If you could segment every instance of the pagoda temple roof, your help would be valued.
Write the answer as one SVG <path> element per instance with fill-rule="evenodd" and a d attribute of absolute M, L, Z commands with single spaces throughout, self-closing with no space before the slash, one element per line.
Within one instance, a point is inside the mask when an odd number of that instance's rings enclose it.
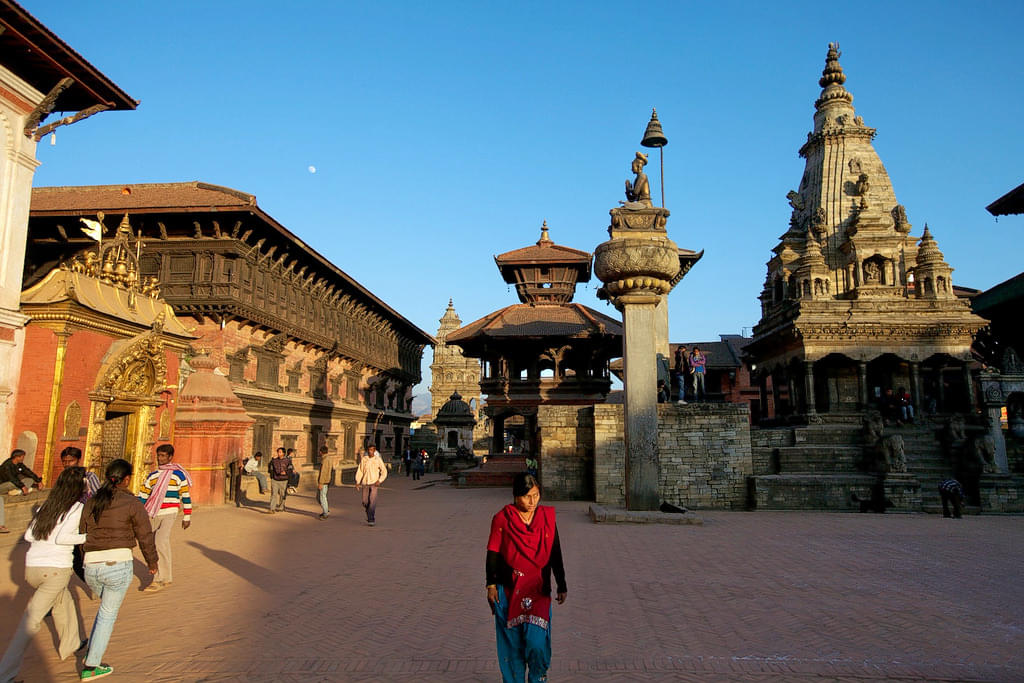
<path fill-rule="evenodd" d="M 55 111 L 80 111 L 96 105 L 105 105 L 112 110 L 134 110 L 138 103 L 25 9 L 11 0 L 0 0 L 0 63 L 44 95 L 48 93 L 63 79 L 69 77 L 74 81 L 56 100 Z"/>
<path fill-rule="evenodd" d="M 1024 213 L 1024 184 L 1021 184 L 987 206 L 985 209 L 995 216 L 1020 214 Z"/>
<path fill-rule="evenodd" d="M 493 312 L 448 334 L 446 342 L 461 345 L 465 342 L 486 338 L 499 339 L 510 339 L 532 337 L 583 337 L 598 334 L 621 337 L 623 333 L 621 322 L 578 303 L 569 303 L 558 305 L 543 305 L 515 304 Z"/>
<path fill-rule="evenodd" d="M 519 267 L 542 264 L 574 267 L 579 273 L 573 282 L 586 282 L 590 280 L 592 253 L 556 244 L 550 239 L 548 226 L 544 220 L 540 239 L 533 245 L 503 253 L 494 257 L 496 263 L 505 281 L 510 284 L 518 282 L 516 273 Z"/>

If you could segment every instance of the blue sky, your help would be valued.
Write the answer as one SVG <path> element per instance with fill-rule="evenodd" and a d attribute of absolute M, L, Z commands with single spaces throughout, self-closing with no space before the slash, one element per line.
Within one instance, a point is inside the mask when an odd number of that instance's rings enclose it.
<path fill-rule="evenodd" d="M 25 0 L 26 8 L 142 104 L 133 112 L 105 113 L 57 132 L 57 145 L 39 144 L 36 186 L 202 180 L 255 194 L 261 207 L 420 327 L 433 334 L 450 296 L 465 323 L 517 300 L 498 274 L 491 256 L 535 242 L 545 218 L 555 242 L 590 251 L 607 238 L 608 210 L 617 204 L 652 106 L 657 106 L 667 137 L 665 180 L 670 235 L 680 246 L 707 252 L 669 299 L 672 341 L 716 339 L 719 334 L 747 332 L 757 322 L 766 262 L 789 220 L 786 192 L 798 185 L 804 166 L 797 153 L 809 130 L 828 41 L 839 41 L 856 112 L 879 131 L 875 144 L 918 236 L 927 221 L 960 285 L 985 289 L 1021 272 L 1022 217 L 993 219 L 983 207 L 1024 180 L 1024 138 L 1019 129 L 1024 101 L 1019 50 L 1024 2 L 763 3 L 482 2 L 36 2 Z M 597 281 L 581 286 L 576 300 L 614 316 L 594 295 Z M 656 153 L 648 169 L 657 195 Z"/>

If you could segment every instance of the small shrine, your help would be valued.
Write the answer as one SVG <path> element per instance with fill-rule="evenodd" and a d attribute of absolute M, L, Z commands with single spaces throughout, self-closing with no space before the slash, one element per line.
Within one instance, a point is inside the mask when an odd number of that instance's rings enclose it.
<path fill-rule="evenodd" d="M 592 405 L 603 401 L 611 387 L 609 361 L 622 355 L 622 326 L 620 322 L 573 301 L 577 283 L 588 282 L 591 276 L 591 253 L 553 243 L 546 221 L 536 244 L 495 256 L 495 262 L 505 282 L 514 286 L 521 303 L 505 307 L 449 333 L 446 342 L 461 347 L 465 356 L 481 359 L 482 373 L 479 386 L 486 397 L 484 412 L 492 423 L 492 454 L 505 450 L 506 425 L 518 422 L 521 426 L 516 436 L 521 441 L 518 450 L 537 453 L 537 407 L 541 405 Z"/>
<path fill-rule="evenodd" d="M 433 422 L 437 432 L 437 441 L 435 455 L 438 462 L 438 468 L 445 472 L 451 466 L 467 466 L 475 464 L 473 453 L 474 431 L 477 421 L 472 408 L 456 390 L 439 409 Z"/>

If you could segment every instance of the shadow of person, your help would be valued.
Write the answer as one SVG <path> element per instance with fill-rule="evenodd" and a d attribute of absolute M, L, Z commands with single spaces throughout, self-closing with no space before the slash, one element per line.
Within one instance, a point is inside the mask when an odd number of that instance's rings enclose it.
<path fill-rule="evenodd" d="M 28 584 L 25 575 L 25 557 L 30 546 L 27 541 L 20 539 L 12 545 L 8 554 L 11 580 L 16 589 L 12 596 L 0 596 L 0 615 L 5 616 L 0 621 L 0 644 L 10 643 L 15 631 L 20 625 L 29 601 L 35 593 L 35 589 Z M 44 659 L 39 643 L 40 638 L 34 637 L 29 641 L 21 661 Z M 45 617 L 44 622 L 47 626 L 55 651 L 60 641 L 53 620 Z M 4 644 L 0 654 L 7 648 Z"/>
<path fill-rule="evenodd" d="M 210 547 L 194 541 L 189 540 L 186 543 L 200 551 L 206 558 L 248 581 L 256 587 L 268 593 L 283 580 L 277 573 L 228 551 Z"/>

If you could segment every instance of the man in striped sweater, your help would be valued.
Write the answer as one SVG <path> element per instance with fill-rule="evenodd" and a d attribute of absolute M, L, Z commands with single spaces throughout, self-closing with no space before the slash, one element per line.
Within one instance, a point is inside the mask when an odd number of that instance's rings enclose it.
<path fill-rule="evenodd" d="M 157 469 L 147 475 L 139 494 L 139 499 L 143 502 L 150 517 L 158 555 L 158 570 L 153 581 L 145 590 L 153 592 L 161 589 L 172 583 L 171 548 L 170 540 L 171 531 L 179 510 L 183 513 L 182 528 L 189 529 L 192 507 L 190 492 L 192 481 L 188 473 L 178 465 L 173 464 L 174 449 L 171 444 L 162 444 L 156 448 Z"/>

